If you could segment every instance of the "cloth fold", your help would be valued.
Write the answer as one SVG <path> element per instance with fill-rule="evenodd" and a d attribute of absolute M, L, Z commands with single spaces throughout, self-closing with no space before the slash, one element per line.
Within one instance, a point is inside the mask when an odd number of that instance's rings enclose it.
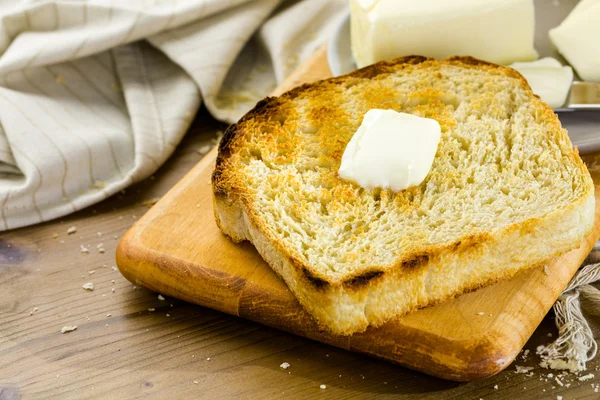
<path fill-rule="evenodd" d="M 298 65 L 328 36 L 347 6 L 345 0 L 313 0 L 293 1 L 271 0 L 134 0 L 118 2 L 113 0 L 0 0 L 0 230 L 11 229 L 57 218 L 95 203 L 152 174 L 171 154 L 187 130 L 202 101 L 215 118 L 232 123 L 265 96 Z"/>

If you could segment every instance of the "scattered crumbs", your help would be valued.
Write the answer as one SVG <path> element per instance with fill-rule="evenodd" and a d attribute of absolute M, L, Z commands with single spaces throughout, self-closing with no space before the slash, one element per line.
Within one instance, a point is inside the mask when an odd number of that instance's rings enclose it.
<path fill-rule="evenodd" d="M 118 272 L 118 268 L 115 266 L 110 267 L 112 268 L 112 270 L 116 272 L 117 270 Z"/>
<path fill-rule="evenodd" d="M 88 273 L 90 275 L 94 274 L 95 272 L 95 270 L 89 270 Z"/>
<path fill-rule="evenodd" d="M 35 307 L 29 312 L 29 315 L 33 315 L 34 313 L 38 311 L 38 309 L 39 308 Z"/>
<path fill-rule="evenodd" d="M 494 387 L 492 387 L 496 390 L 498 390 L 498 385 L 494 385 Z"/>
<path fill-rule="evenodd" d="M 76 331 L 77 327 L 76 325 L 73 326 L 63 326 L 61 330 L 61 333 L 64 334 L 68 332 Z"/>
<path fill-rule="evenodd" d="M 115 288 L 113 288 L 115 287 L 111 288 L 111 292 L 114 293 L 115 292 Z"/>
<path fill-rule="evenodd" d="M 58 236 L 58 233 L 53 233 L 52 236 L 55 240 Z"/>
<path fill-rule="evenodd" d="M 522 356 L 522 358 L 525 362 L 528 358 L 528 354 L 529 356 L 530 351 L 531 350 L 528 349 L 524 350 Z"/>
<path fill-rule="evenodd" d="M 325 384 L 321 384 L 320 387 L 320 389 L 326 389 L 326 385 Z"/>
<path fill-rule="evenodd" d="M 97 245 L 97 248 L 100 253 L 104 253 L 105 251 L 104 246 L 103 248 L 103 243 L 101 243 Z"/>
<path fill-rule="evenodd" d="M 170 313 L 169 315 L 167 312 L 166 317 L 170 317 Z"/>
<path fill-rule="evenodd" d="M 114 279 L 110 281 L 112 282 L 110 283 L 115 284 L 115 280 Z"/>
<path fill-rule="evenodd" d="M 329 356 L 328 352 L 326 355 L 325 353 L 325 357 L 329 357 Z"/>
<path fill-rule="evenodd" d="M 158 300 L 163 301 L 166 299 L 160 294 L 158 294 Z"/>
<path fill-rule="evenodd" d="M 209 361 L 212 359 L 209 357 L 207 357 L 206 360 Z"/>
<path fill-rule="evenodd" d="M 85 247 L 84 245 L 80 245 L 80 249 L 81 253 L 89 253 L 89 248 Z"/>
<path fill-rule="evenodd" d="M 547 336 L 548 337 L 552 338 L 551 337 L 553 336 L 552 333 L 548 333 Z"/>
<path fill-rule="evenodd" d="M 548 378 L 552 378 L 555 376 L 551 373 L 550 373 L 548 374 L 547 375 Z"/>
<path fill-rule="evenodd" d="M 591 379 L 595 377 L 596 376 L 592 373 L 586 375 L 578 377 L 578 380 L 581 381 L 586 381 Z"/>
<path fill-rule="evenodd" d="M 150 312 L 154 312 L 155 310 L 155 308 L 148 308 L 149 313 Z"/>
<path fill-rule="evenodd" d="M 209 145 L 205 145 L 197 149 L 197 152 L 202 155 L 206 154 L 209 150 L 210 152 L 211 146 Z"/>
<path fill-rule="evenodd" d="M 157 203 L 160 199 L 160 197 L 156 197 L 151 199 L 143 201 L 142 201 L 141 205 L 145 206 L 146 207 L 150 208 Z"/>
<path fill-rule="evenodd" d="M 529 372 L 535 368 L 531 367 L 527 367 L 518 365 L 515 365 L 516 370 L 515 373 L 518 373 L 525 374 Z"/>
<path fill-rule="evenodd" d="M 550 274 L 550 272 L 547 265 L 544 265 L 544 270 L 545 274 L 549 276 Z"/>
<path fill-rule="evenodd" d="M 108 313 L 107 312 L 106 317 L 112 317 L 112 314 Z"/>
<path fill-rule="evenodd" d="M 563 387 L 564 385 L 561 380 L 557 377 L 555 377 L 555 380 L 559 386 Z"/>
<path fill-rule="evenodd" d="M 119 239 L 118 238 L 118 235 L 114 235 L 113 238 L 115 240 Z"/>
<path fill-rule="evenodd" d="M 562 400 L 564 398 L 562 396 L 558 395 L 557 395 L 556 399 L 558 400 Z"/>
<path fill-rule="evenodd" d="M 484 312 L 478 312 L 477 315 L 482 316 L 484 315 Z"/>
<path fill-rule="evenodd" d="M 87 316 L 84 318 L 88 321 L 92 320 Z"/>
<path fill-rule="evenodd" d="M 198 384 L 198 381 L 196 380 L 193 381 L 194 384 Z"/>
<path fill-rule="evenodd" d="M 91 282 L 87 282 L 89 283 L 85 283 L 82 287 L 83 289 L 91 291 L 94 290 L 94 284 Z"/>
<path fill-rule="evenodd" d="M 78 229 L 74 226 L 72 226 L 68 228 L 67 233 L 68 234 L 74 234 L 77 230 Z"/>
<path fill-rule="evenodd" d="M 55 82 L 60 85 L 64 85 L 65 81 L 64 77 L 61 75 L 57 75 L 55 78 Z"/>
<path fill-rule="evenodd" d="M 284 363 L 280 364 L 280 368 L 284 369 L 284 370 L 290 367 L 290 364 L 287 362 L 282 362 Z"/>

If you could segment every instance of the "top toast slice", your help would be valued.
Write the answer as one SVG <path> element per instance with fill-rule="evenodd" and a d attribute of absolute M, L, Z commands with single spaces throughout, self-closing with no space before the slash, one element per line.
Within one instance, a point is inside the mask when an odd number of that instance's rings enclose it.
<path fill-rule="evenodd" d="M 454 57 L 439 61 L 415 55 L 369 66 L 347 75 L 299 87 L 278 97 L 267 98 L 227 130 L 219 146 L 219 153 L 212 179 L 216 220 L 221 230 L 235 241 L 250 240 L 270 266 L 280 275 L 303 306 L 323 328 L 335 334 L 348 335 L 422 307 L 511 276 L 521 269 L 538 265 L 577 246 L 592 228 L 594 217 L 594 187 L 591 177 L 552 110 L 533 94 L 523 77 L 514 70 L 467 57 Z M 359 126 L 365 113 L 372 108 L 391 109 L 437 120 L 442 128 L 442 137 L 430 173 L 420 185 L 396 193 L 389 190 L 368 190 L 339 178 L 337 174 L 345 147 Z"/>

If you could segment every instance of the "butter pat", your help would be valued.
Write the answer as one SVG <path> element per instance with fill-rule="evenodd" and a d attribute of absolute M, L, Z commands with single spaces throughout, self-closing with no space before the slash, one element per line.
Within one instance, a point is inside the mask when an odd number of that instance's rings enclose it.
<path fill-rule="evenodd" d="M 348 144 L 342 157 L 341 164 L 338 174 L 343 179 L 354 182 L 367 189 L 379 188 L 390 189 L 397 191 L 421 184 L 430 171 L 441 136 L 441 129 L 439 124 L 436 120 L 390 110 L 372 109 L 365 114 L 361 125 Z"/>
<path fill-rule="evenodd" d="M 590 81 L 600 81 L 600 0 L 582 0 L 559 26 L 550 30 L 549 35 L 552 42 L 558 50 L 568 61 L 575 69 L 578 74 L 583 80 Z"/>
<path fill-rule="evenodd" d="M 529 84 L 533 92 L 539 96 L 545 102 L 553 108 L 558 108 L 564 105 L 573 80 L 573 71 L 571 67 L 562 65 L 559 61 L 553 58 L 548 57 L 532 62 L 518 62 L 509 66 L 521 73 L 525 78 Z"/>
<path fill-rule="evenodd" d="M 438 59 L 458 55 L 468 55 L 488 61 L 505 65 L 517 61 L 534 61 L 538 55 L 534 48 L 534 11 L 533 0 L 430 0 L 426 1 L 404 0 L 351 0 L 351 38 L 353 55 L 359 68 L 378 61 L 408 55 L 420 55 L 433 57 Z"/>

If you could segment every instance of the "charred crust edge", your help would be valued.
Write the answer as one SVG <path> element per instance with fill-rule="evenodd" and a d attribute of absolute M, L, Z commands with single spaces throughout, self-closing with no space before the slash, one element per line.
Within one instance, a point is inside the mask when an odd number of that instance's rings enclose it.
<path fill-rule="evenodd" d="M 312 286 L 317 289 L 324 289 L 328 287 L 329 283 L 325 280 L 314 275 L 310 270 L 305 267 L 302 267 L 302 273 L 303 275 Z"/>
<path fill-rule="evenodd" d="M 348 288 L 357 289 L 368 284 L 372 280 L 382 276 L 385 272 L 378 270 L 371 270 L 373 271 L 368 271 L 357 276 L 348 279 L 343 282 L 343 285 Z"/>
<path fill-rule="evenodd" d="M 422 254 L 414 255 L 402 261 L 401 262 L 400 264 L 403 269 L 412 269 L 424 266 L 428 263 L 430 258 L 429 254 L 424 253 L 426 254 Z"/>

